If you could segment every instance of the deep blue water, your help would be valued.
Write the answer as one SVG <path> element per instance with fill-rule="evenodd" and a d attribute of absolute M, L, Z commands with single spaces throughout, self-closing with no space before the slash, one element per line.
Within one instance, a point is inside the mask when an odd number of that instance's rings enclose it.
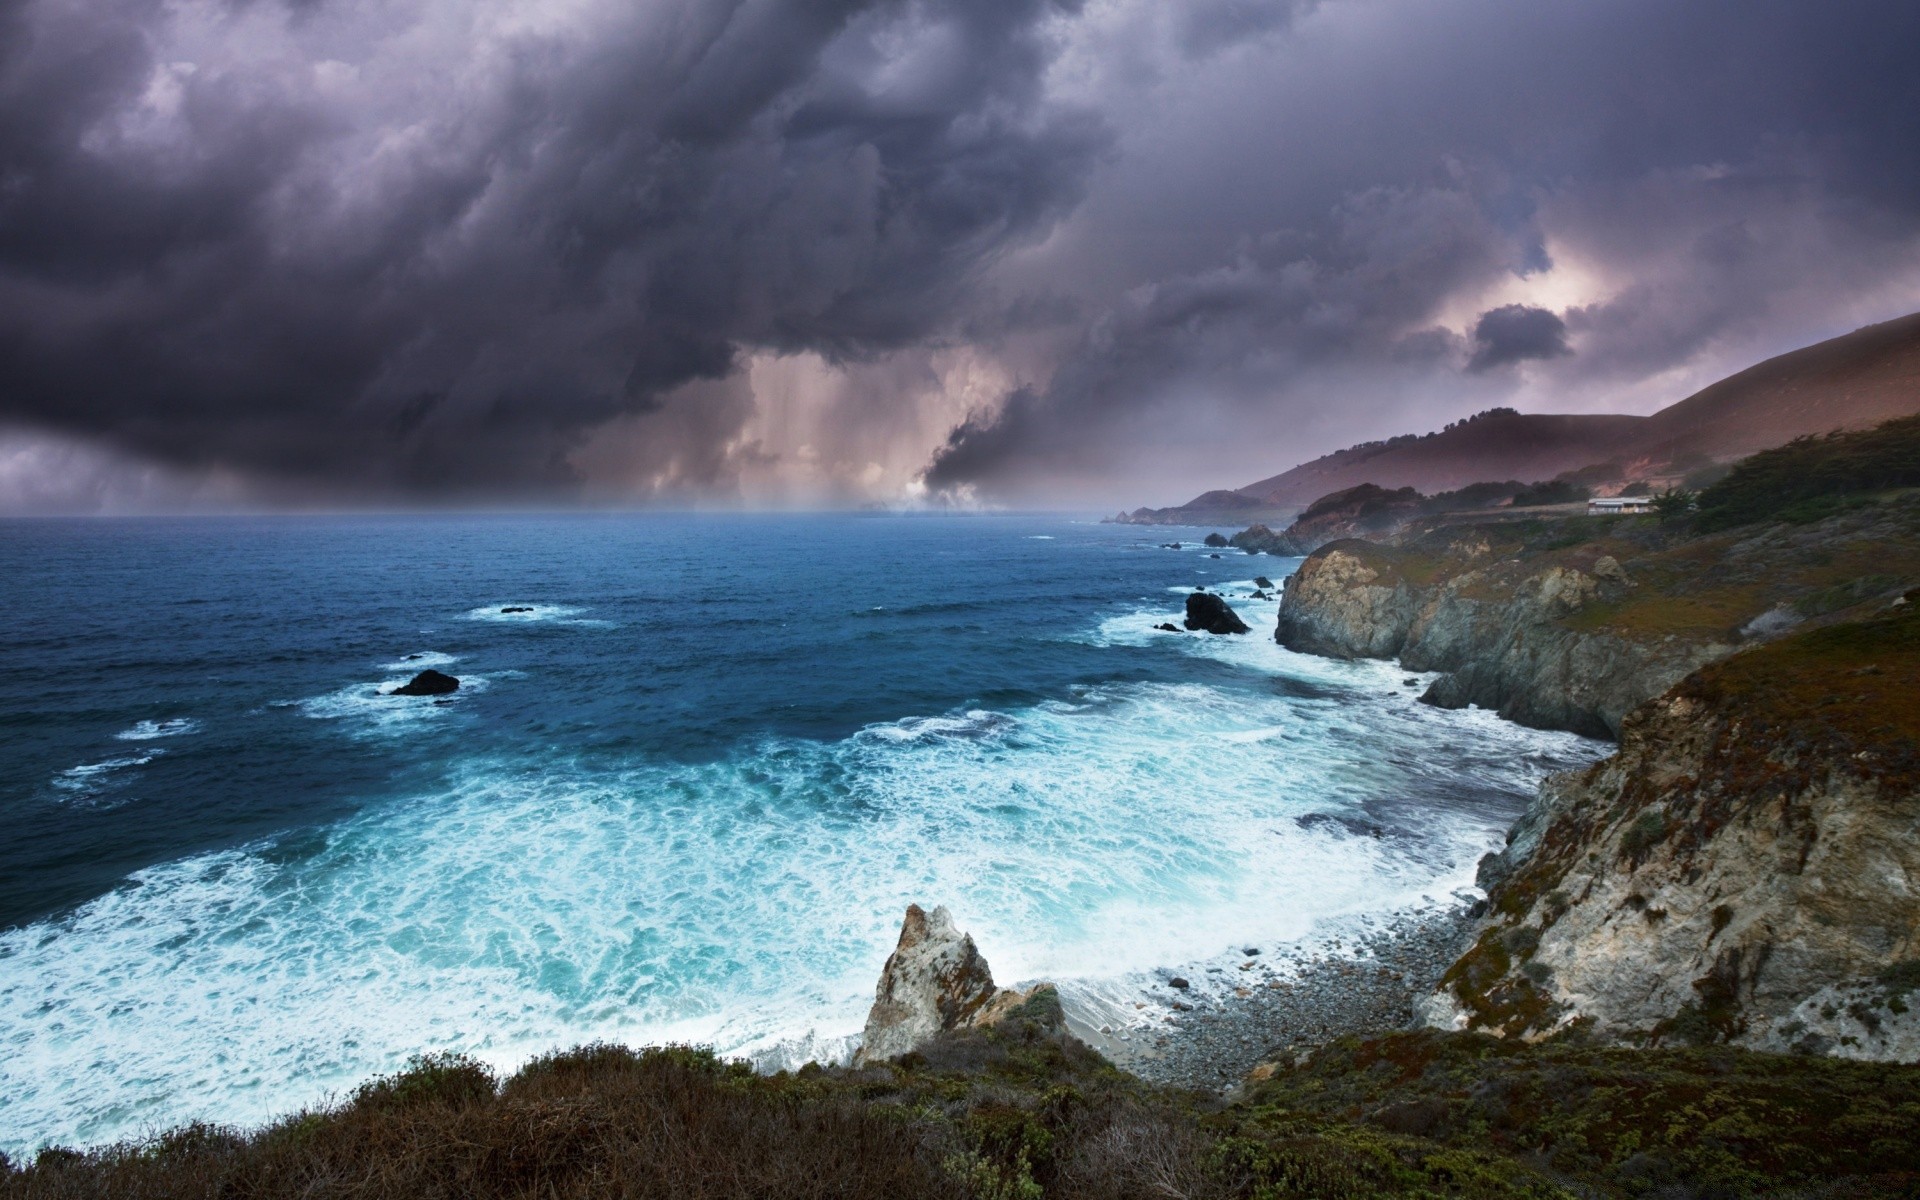
<path fill-rule="evenodd" d="M 858 1025 L 905 902 L 948 903 L 1005 980 L 1045 976 L 1113 989 L 1146 972 L 1460 886 L 1544 771 L 1591 756 L 1591 744 L 1416 705 L 1397 668 L 1291 656 L 1271 642 L 1274 605 L 1245 598 L 1256 572 L 1279 578 L 1293 562 L 1159 546 L 1195 531 L 1136 530 L 1049 516 L 951 517 L 569 515 L 0 522 L 7 627 L 0 677 L 0 1147 L 100 1140 L 191 1117 L 258 1121 L 432 1047 L 468 1050 L 504 1064 L 577 1040 L 693 1038 L 760 1055 L 837 1054 Z M 1257 631 L 1244 639 L 1158 633 L 1195 583 L 1224 589 Z M 463 680 L 447 703 L 384 693 L 429 664 Z"/>

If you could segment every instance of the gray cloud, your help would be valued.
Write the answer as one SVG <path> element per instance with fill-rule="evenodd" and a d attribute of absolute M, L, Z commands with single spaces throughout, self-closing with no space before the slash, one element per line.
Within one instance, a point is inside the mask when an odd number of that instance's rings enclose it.
<path fill-rule="evenodd" d="M 0 416 L 110 441 L 148 456 L 395 490 L 545 489 L 572 481 L 566 454 L 593 425 L 652 407 L 666 390 L 733 372 L 743 347 L 811 350 L 852 361 L 917 342 L 953 324 L 982 266 L 1068 212 L 1108 135 L 1095 115 L 1049 101 L 1040 85 L 1051 54 L 1042 27 L 1063 9 L 1047 0 L 849 0 L 606 4 L 549 28 L 537 3 L 480 13 L 450 0 L 420 0 L 377 13 L 347 6 L 30 0 L 7 8 L 0 85 Z"/>
<path fill-rule="evenodd" d="M 660 3 L 403 0 L 374 9 L 310 0 L 17 0 L 0 8 L 0 422 L 106 447 L 99 462 L 248 482 L 257 495 L 741 496 L 788 469 L 849 500 L 899 487 L 920 470 L 931 488 L 1013 500 L 1164 499 L 1269 473 L 1346 442 L 1439 424 L 1490 405 L 1645 408 L 1752 359 L 1920 304 L 1920 78 L 1905 61 L 1920 38 L 1920 8 L 1893 0 L 1824 7 L 1801 0 L 1602 0 L 1574 5 L 1398 0 L 1111 0 L 664 0 Z M 805 365 L 806 387 L 769 384 L 781 356 Z"/>
<path fill-rule="evenodd" d="M 1465 368 L 1470 372 L 1482 372 L 1524 361 L 1566 356 L 1573 353 L 1567 341 L 1567 324 L 1556 314 L 1546 309 L 1520 304 L 1509 304 L 1484 312 L 1474 325 L 1471 337 L 1474 348 Z"/>
<path fill-rule="evenodd" d="M 1783 0 L 1675 6 L 1640 0 L 1549 7 L 1468 0 L 1453 5 L 1325 3 L 1259 51 L 1217 61 L 1120 118 L 1122 156 L 1036 275 L 1087 276 L 1120 293 L 1049 379 L 960 424 L 929 461 L 928 484 L 1043 500 L 1068 479 L 1102 497 L 1154 499 L 1154 492 L 1093 487 L 1102 476 L 1157 480 L 1160 503 L 1267 474 L 1354 440 L 1429 427 L 1496 402 L 1532 408 L 1649 408 L 1763 356 L 1920 305 L 1920 81 L 1894 47 L 1920 44 L 1920 10 L 1888 1 L 1831 9 Z M 1356 225 L 1354 206 L 1384 195 L 1419 198 L 1388 207 L 1373 231 Z M 1165 298 L 1200 290 L 1212 304 L 1176 310 Z M 1124 79 L 1094 86 L 1123 96 Z"/>

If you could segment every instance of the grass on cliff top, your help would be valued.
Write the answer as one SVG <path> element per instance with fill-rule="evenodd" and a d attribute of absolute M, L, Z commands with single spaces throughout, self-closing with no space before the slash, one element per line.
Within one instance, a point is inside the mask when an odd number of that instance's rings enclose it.
<path fill-rule="evenodd" d="M 1913 770 L 1920 755 L 1920 592 L 1919 588 L 1902 603 L 1868 619 L 1807 630 L 1705 667 L 1681 686 L 1688 695 L 1714 703 L 1733 702 L 1759 715 L 1774 729 L 1793 728 L 1801 741 L 1816 737 L 1883 757 L 1885 769 Z"/>
<path fill-rule="evenodd" d="M 696 1049 L 589 1046 L 539 1059 L 501 1084 L 483 1066 L 455 1057 L 430 1058 L 365 1086 L 340 1106 L 303 1113 L 251 1134 L 203 1125 L 87 1153 L 48 1149 L 23 1168 L 0 1164 L 0 1197 L 600 1197 L 1040 1200 L 1044 1197 L 1219 1200 L 1579 1197 L 1920 1196 L 1920 1072 L 1908 1067 L 1774 1058 L 1737 1051 L 1636 1051 L 1502 1043 L 1477 1035 L 1418 1033 L 1339 1043 L 1258 1085 L 1242 1104 L 1154 1086 L 1118 1072 L 1083 1045 L 1018 1018 L 1005 1030 L 950 1035 L 895 1065 L 762 1076 Z"/>
<path fill-rule="evenodd" d="M 1247 1100 L 1254 1113 L 1295 1121 L 1300 1113 L 1342 1119 L 1447 1146 L 1491 1149 L 1525 1162 L 1588 1195 L 1703 1197 L 1920 1195 L 1920 1067 L 1769 1055 L 1729 1049 L 1624 1049 L 1581 1045 L 1575 1038 L 1534 1045 L 1477 1035 L 1421 1031 L 1368 1040 L 1349 1038 L 1319 1050 L 1304 1064 L 1255 1089 Z"/>

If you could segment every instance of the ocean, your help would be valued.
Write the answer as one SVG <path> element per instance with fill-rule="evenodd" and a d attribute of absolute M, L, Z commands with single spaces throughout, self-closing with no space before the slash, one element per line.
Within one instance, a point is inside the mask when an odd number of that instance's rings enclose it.
<path fill-rule="evenodd" d="M 705 1042 L 771 1067 L 848 1053 L 907 902 L 948 905 L 1002 981 L 1058 980 L 1071 1012 L 1164 971 L 1451 897 L 1548 773 L 1597 757 L 1600 744 L 1416 703 L 1422 679 L 1382 662 L 1342 663 L 1289 653 L 1271 640 L 1277 603 L 1249 598 L 1256 574 L 1279 580 L 1297 561 L 1202 549 L 1189 530 L 1112 526 L 1064 516 L 628 515 L 57 519 L 0 522 L 6 632 L 0 670 L 0 1149 L 96 1144 L 198 1119 L 253 1124 L 323 1100 L 422 1051 L 460 1050 L 507 1069 L 542 1051 L 592 1040 Z M 1155 631 L 1200 584 L 1227 595 L 1255 632 L 1239 638 Z M 426 666 L 461 679 L 445 700 L 388 694 Z"/>

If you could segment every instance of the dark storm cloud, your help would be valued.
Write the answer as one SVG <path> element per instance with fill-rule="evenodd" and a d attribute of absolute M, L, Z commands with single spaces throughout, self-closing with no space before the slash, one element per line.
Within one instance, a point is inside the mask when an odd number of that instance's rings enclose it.
<path fill-rule="evenodd" d="M 375 11 L 323 4 L 163 4 L 153 0 L 27 0 L 6 6 L 0 30 L 0 418 L 103 440 L 152 457 L 388 488 L 495 490 L 562 483 L 581 432 L 692 380 L 726 377 L 743 348 L 805 349 L 852 360 L 915 342 L 952 324 L 981 268 L 1068 212 L 1109 137 L 1096 116 L 1046 98 L 1047 22 L 1072 7 L 1047 0 L 718 0 L 573 6 L 551 21 L 540 4 L 487 6 L 420 0 Z"/>
<path fill-rule="evenodd" d="M 1567 326 L 1561 318 L 1550 310 L 1512 303 L 1482 313 L 1472 331 L 1473 350 L 1465 368 L 1470 372 L 1481 372 L 1524 361 L 1566 356 L 1573 353 L 1567 341 Z"/>
<path fill-rule="evenodd" d="M 1920 7 L 1886 0 L 1833 7 L 1781 0 L 1674 5 L 1648 0 L 1541 6 L 1493 0 L 1359 5 L 1327 2 L 1267 44 L 1270 54 L 1211 64 L 1188 85 L 1172 115 L 1135 110 L 1154 130 L 1147 152 L 1132 141 L 1077 223 L 1100 278 L 1143 277 L 1065 358 L 1053 377 L 958 425 L 930 462 L 929 485 L 1029 496 L 1052 480 L 1141 473 L 1210 438 L 1219 464 L 1180 477 L 1214 487 L 1253 478 L 1349 441 L 1429 427 L 1536 385 L 1545 404 L 1618 403 L 1617 390 L 1691 364 L 1723 370 L 1890 314 L 1911 298 L 1920 232 L 1920 79 L 1908 59 L 1920 39 Z M 1582 296 L 1560 317 L 1530 301 L 1459 306 L 1552 271 L 1555 249 L 1578 258 L 1599 296 Z M 1446 222 L 1410 202 L 1365 240 L 1352 236 L 1352 196 L 1445 197 Z M 1236 273 L 1247 278 L 1230 299 L 1176 310 L 1164 299 Z M 1293 256 L 1244 249 L 1270 231 L 1303 247 Z M 1446 315 L 1469 340 L 1434 327 Z"/>
<path fill-rule="evenodd" d="M 1883 316 L 1920 295 L 1920 7 L 1900 0 L 1589 0 L 1573 4 L 1405 0 L 972 0 L 437 0 L 14 0 L 0 5 L 0 429 L 55 439 L 5 459 L 44 474 L 83 444 L 96 475 L 159 470 L 167 483 L 117 494 L 385 494 L 464 492 L 567 495 L 579 481 L 739 495 L 742 472 L 777 468 L 897 490 L 923 461 L 929 487 L 1021 500 L 1243 482 L 1347 442 L 1436 425 L 1491 404 L 1607 407 Z M 773 417 L 753 376 L 787 380 Z"/>

